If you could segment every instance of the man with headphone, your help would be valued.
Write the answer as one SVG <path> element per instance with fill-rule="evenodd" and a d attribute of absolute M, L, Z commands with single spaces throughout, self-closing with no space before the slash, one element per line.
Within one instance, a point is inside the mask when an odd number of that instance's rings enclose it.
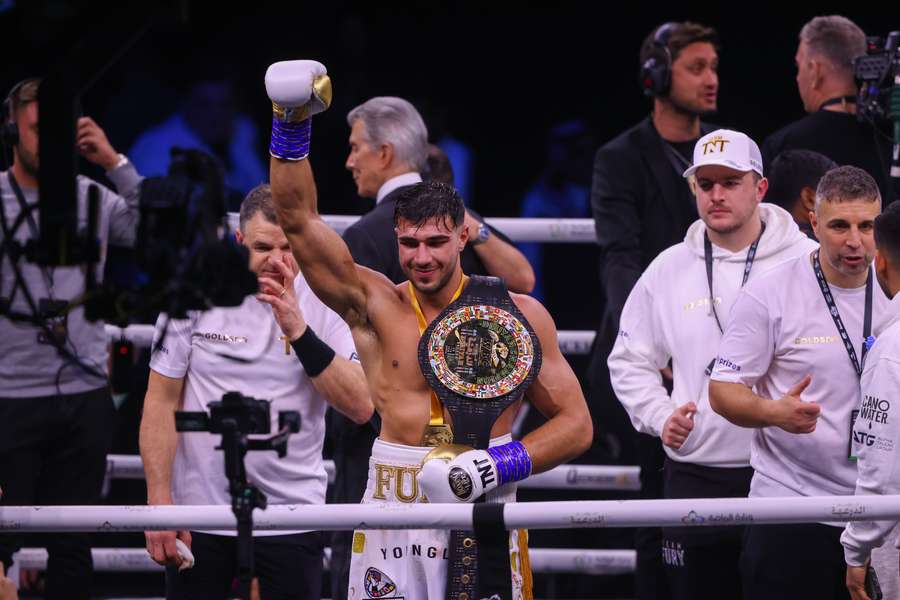
<path fill-rule="evenodd" d="M 625 447 L 633 446 L 638 456 L 621 456 L 623 460 L 637 460 L 642 468 L 642 498 L 662 497 L 661 470 L 664 456 L 659 439 L 634 432 L 613 392 L 606 361 L 618 334 L 620 313 L 631 290 L 651 261 L 664 249 L 682 241 L 689 226 L 698 219 L 695 202 L 682 173 L 691 166 L 693 147 L 700 137 L 716 128 L 701 121 L 701 116 L 713 112 L 717 106 L 718 76 L 717 34 L 714 29 L 691 22 L 662 23 L 648 35 L 641 46 L 639 82 L 645 96 L 653 101 L 650 115 L 599 149 L 595 156 L 591 201 L 601 253 L 599 271 L 607 299 L 589 370 L 590 399 L 595 422 L 624 436 Z M 638 554 L 636 589 L 638 599 L 665 597 L 665 577 L 660 556 L 661 535 L 659 529 L 639 530 L 636 543 Z"/>
<path fill-rule="evenodd" d="M 29 79 L 15 85 L 4 104 L 7 110 L 2 131 L 2 144 L 14 154 L 12 167 L 0 173 L 0 238 L 0 338 L 4 341 L 0 358 L 0 488 L 4 489 L 0 505 L 85 505 L 98 503 L 115 416 L 107 378 L 107 342 L 103 323 L 86 321 L 81 307 L 72 302 L 85 292 L 85 273 L 82 266 L 52 267 L 38 265 L 10 250 L 38 237 L 39 156 L 38 151 L 38 79 Z M 85 159 L 102 167 L 121 195 L 81 175 L 76 179 L 79 231 L 87 225 L 89 186 L 99 187 L 98 228 L 100 260 L 96 267 L 98 279 L 102 277 L 107 244 L 134 245 L 139 214 L 138 200 L 141 178 L 126 158 L 114 150 L 102 129 L 88 116 L 77 119 L 76 148 Z M 46 598 L 90 598 L 92 568 L 89 534 L 85 534 L 48 535 L 45 540 L 49 555 Z M 21 545 L 21 539 L 13 534 L 0 536 L 0 561 L 9 569 L 13 554 Z"/>

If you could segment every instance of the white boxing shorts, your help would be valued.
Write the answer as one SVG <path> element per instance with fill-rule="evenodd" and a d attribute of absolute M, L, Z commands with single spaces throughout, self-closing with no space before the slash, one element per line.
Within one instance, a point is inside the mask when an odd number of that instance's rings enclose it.
<path fill-rule="evenodd" d="M 449 553 L 449 530 L 367 530 L 354 532 L 349 580 L 348 600 L 443 600 L 445 594 Z M 375 439 L 369 464 L 368 482 L 362 503 L 423 503 L 427 501 L 418 488 L 417 475 L 423 459 L 433 448 L 395 444 Z M 527 547 L 527 530 L 510 530 L 510 558 L 514 600 L 532 600 L 532 582 Z M 517 484 L 513 482 L 498 488 L 488 494 L 487 502 L 515 502 Z M 491 446 L 507 443 L 512 439 L 507 435 L 490 440 Z"/>

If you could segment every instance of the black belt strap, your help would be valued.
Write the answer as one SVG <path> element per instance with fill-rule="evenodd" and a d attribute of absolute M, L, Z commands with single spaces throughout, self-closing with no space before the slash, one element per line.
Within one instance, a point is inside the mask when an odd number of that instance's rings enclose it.
<path fill-rule="evenodd" d="M 418 358 L 424 376 L 450 414 L 453 425 L 453 443 L 484 450 L 489 446 L 491 429 L 495 421 L 508 406 L 519 400 L 540 370 L 541 360 L 540 343 L 533 329 L 511 299 L 503 281 L 494 277 L 471 276 L 462 294 L 428 325 L 420 340 Z M 476 306 L 486 306 L 512 316 L 521 326 L 516 335 L 529 335 L 533 348 L 533 359 L 529 370 L 521 374 L 523 379 L 500 395 L 492 397 L 477 397 L 465 396 L 447 386 L 432 366 L 433 351 L 432 344 L 436 329 L 447 328 L 449 323 L 466 322 L 466 326 L 458 325 L 455 331 L 467 338 L 466 328 L 476 327 L 474 320 L 450 318 Z M 476 524 L 475 531 L 452 530 L 450 534 L 446 600 L 487 598 L 511 600 L 512 588 L 510 566 L 509 539 L 502 521 L 502 505 L 485 504 L 483 496 L 475 506 Z M 466 367 L 457 366 L 459 375 L 473 378 L 471 373 L 465 374 Z M 445 355 L 449 351 L 446 344 L 443 349 Z M 510 349 L 510 356 L 518 348 Z"/>

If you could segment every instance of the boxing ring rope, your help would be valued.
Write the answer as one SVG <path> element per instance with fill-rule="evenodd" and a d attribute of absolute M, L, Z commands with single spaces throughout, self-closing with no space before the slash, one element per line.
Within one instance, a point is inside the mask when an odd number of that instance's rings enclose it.
<path fill-rule="evenodd" d="M 525 502 L 504 504 L 504 523 L 508 529 L 567 529 L 578 528 L 712 526 L 758 524 L 900 520 L 900 495 L 769 498 L 737 498 L 589 501 Z M 143 506 L 0 506 L 0 531 L 31 532 L 111 532 L 161 530 L 235 530 L 235 519 L 230 506 Z M 254 530 L 445 529 L 473 529 L 474 504 L 397 504 L 280 505 L 254 511 Z"/>
<path fill-rule="evenodd" d="M 630 573 L 634 571 L 636 560 L 635 550 L 598 550 L 529 548 L 529 557 L 532 571 L 540 573 L 574 573 L 596 575 L 612 575 Z M 93 548 L 92 553 L 94 571 L 113 572 L 163 572 L 163 567 L 153 561 L 144 548 Z M 45 548 L 24 548 L 14 555 L 14 560 L 19 569 L 46 570 L 48 555 Z M 323 565 L 327 571 L 330 566 L 331 548 L 324 548 Z"/>
<path fill-rule="evenodd" d="M 565 464 L 517 483 L 519 488 L 540 489 L 623 490 L 640 490 L 640 468 L 635 466 L 578 465 Z M 144 472 L 140 455 L 107 455 L 107 477 L 123 479 L 144 479 Z M 330 460 L 324 460 L 324 465 L 330 484 L 334 481 L 334 463 Z"/>
<path fill-rule="evenodd" d="M 573 243 L 596 243 L 596 233 L 594 220 L 589 218 L 517 218 L 485 217 L 485 222 L 516 242 Z M 361 218 L 357 215 L 321 215 L 323 220 L 341 235 L 351 225 Z M 228 221 L 230 229 L 237 230 L 239 223 L 239 213 L 228 213 Z"/>
<path fill-rule="evenodd" d="M 107 324 L 105 327 L 108 341 L 116 341 L 124 338 L 131 341 L 136 347 L 147 348 L 151 346 L 155 329 L 153 325 L 130 325 L 124 328 Z M 558 332 L 559 342 L 559 347 L 564 354 L 575 355 L 588 355 L 595 336 L 595 331 L 585 330 L 564 330 Z"/>

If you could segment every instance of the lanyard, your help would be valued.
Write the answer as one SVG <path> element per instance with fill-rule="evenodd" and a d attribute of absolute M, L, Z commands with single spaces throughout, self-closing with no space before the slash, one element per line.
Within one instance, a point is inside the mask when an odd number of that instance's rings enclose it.
<path fill-rule="evenodd" d="M 709 300 L 711 309 L 721 334 L 724 333 L 723 328 L 717 314 L 715 306 L 715 299 L 713 291 L 713 268 L 712 245 L 707 233 L 704 231 L 704 254 L 709 293 Z M 761 222 L 761 229 L 759 235 L 753 243 L 749 247 L 746 259 L 741 287 L 745 285 L 748 280 L 753 264 L 760 240 L 766 228 L 765 222 Z"/>
<path fill-rule="evenodd" d="M 415 293 L 415 289 L 411 281 L 408 281 L 408 291 L 412 305 L 416 313 L 419 328 L 420 336 L 424 333 L 428 326 L 427 322 L 419 304 Z M 430 416 L 429 425 L 443 425 L 443 408 L 439 399 L 434 391 L 431 392 Z M 464 274 L 459 285 L 449 302 L 451 303 L 458 299 L 462 292 L 468 279 Z"/>
<path fill-rule="evenodd" d="M 862 371 L 862 366 L 849 335 L 844 325 L 824 274 L 819 260 L 818 251 L 814 251 L 812 256 L 813 262 L 813 269 L 832 318 L 839 333 L 851 362 L 858 376 L 861 377 Z M 866 282 L 865 297 L 865 306 L 863 332 L 863 343 L 861 349 L 861 357 L 863 364 L 871 342 L 872 298 L 873 288 L 871 268 L 869 268 Z"/>

